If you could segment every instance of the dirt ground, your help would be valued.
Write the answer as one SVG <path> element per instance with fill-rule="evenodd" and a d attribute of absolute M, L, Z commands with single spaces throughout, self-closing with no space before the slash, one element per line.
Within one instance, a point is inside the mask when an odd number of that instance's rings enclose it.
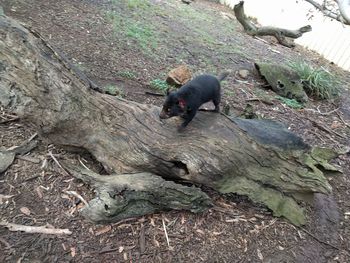
<path fill-rule="evenodd" d="M 0 194 L 9 196 L 0 200 L 0 220 L 25 225 L 42 225 L 49 224 L 57 228 L 67 228 L 73 231 L 71 235 L 53 236 L 10 231 L 0 226 L 0 262 L 272 262 L 350 262 L 350 161 L 350 154 L 335 159 L 333 163 L 343 168 L 344 174 L 329 179 L 333 189 L 333 196 L 327 197 L 316 195 L 314 208 L 308 207 L 309 220 L 306 226 L 299 228 L 280 218 L 274 218 L 269 210 L 242 197 L 233 195 L 223 196 L 208 189 L 204 189 L 221 211 L 212 209 L 202 214 L 193 214 L 181 211 L 170 211 L 106 225 L 96 225 L 85 220 L 78 211 L 83 204 L 67 190 L 75 191 L 89 201 L 94 195 L 93 189 L 63 173 L 53 160 L 50 153 L 58 159 L 81 159 L 87 166 L 95 164 L 90 157 L 66 152 L 53 144 L 40 142 L 39 146 L 28 155 L 17 159 L 5 173 L 0 175 Z M 145 91 L 154 91 L 151 86 L 152 81 L 164 78 L 169 70 L 180 64 L 187 64 L 195 75 L 204 72 L 217 74 L 225 70 L 233 72 L 223 84 L 224 93 L 222 104 L 228 104 L 237 115 L 244 109 L 249 99 L 261 98 L 250 102 L 254 107 L 256 113 L 266 118 L 278 120 L 286 124 L 309 144 L 334 148 L 349 146 L 350 124 L 349 94 L 345 91 L 339 99 L 328 101 L 310 101 L 303 110 L 292 109 L 278 101 L 272 91 L 261 88 L 262 80 L 258 78 L 253 66 L 254 61 L 267 61 L 286 64 L 290 61 L 304 61 L 315 66 L 325 66 L 344 83 L 349 83 L 350 75 L 317 55 L 298 46 L 294 50 L 275 44 L 274 39 L 264 38 L 267 42 L 247 36 L 234 18 L 232 10 L 212 2 L 197 0 L 188 6 L 177 0 L 152 0 L 148 1 L 126 0 L 0 0 L 5 14 L 20 21 L 38 32 L 99 86 L 115 88 L 123 98 L 140 102 L 161 105 L 164 98 L 145 95 Z M 35 133 L 35 128 L 20 120 L 0 124 L 0 146 L 7 148 L 19 144 Z M 0 120 L 11 118 L 10 113 L 1 107 Z M 237 74 L 239 69 L 247 69 L 250 73 L 245 79 Z M 263 98 L 272 99 L 273 105 L 263 103 Z M 169 245 L 165 236 L 163 221 L 169 238 Z"/>

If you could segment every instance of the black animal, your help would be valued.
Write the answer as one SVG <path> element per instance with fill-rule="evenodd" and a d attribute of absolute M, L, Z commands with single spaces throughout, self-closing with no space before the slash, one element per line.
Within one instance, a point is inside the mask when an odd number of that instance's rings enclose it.
<path fill-rule="evenodd" d="M 171 93 L 167 92 L 167 97 L 163 106 L 160 116 L 161 119 L 166 119 L 175 116 L 182 116 L 185 120 L 178 129 L 179 131 L 183 130 L 194 117 L 197 111 L 201 105 L 209 101 L 213 101 L 215 108 L 214 112 L 219 112 L 220 110 L 219 104 L 221 99 L 221 94 L 220 81 L 224 80 L 228 76 L 229 72 L 225 72 L 218 77 L 211 75 L 206 74 L 198 76 L 192 80 L 187 83 L 178 90 Z"/>

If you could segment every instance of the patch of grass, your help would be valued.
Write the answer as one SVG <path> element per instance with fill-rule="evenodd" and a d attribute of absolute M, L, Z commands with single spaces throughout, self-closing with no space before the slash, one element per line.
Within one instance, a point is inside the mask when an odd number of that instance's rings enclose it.
<path fill-rule="evenodd" d="M 149 1 L 145 0 L 127 0 L 127 4 L 129 8 L 136 9 L 136 8 L 147 9 L 151 6 L 150 5 Z"/>
<path fill-rule="evenodd" d="M 117 13 L 114 11 L 109 10 L 105 12 L 106 16 L 106 17 L 109 22 L 113 22 L 116 18 L 117 17 Z"/>
<path fill-rule="evenodd" d="M 297 72 L 303 82 L 305 92 L 314 97 L 318 99 L 330 99 L 335 97 L 339 95 L 339 81 L 329 72 L 322 67 L 318 68 L 314 68 L 308 64 L 304 62 L 292 62 L 288 65 Z"/>
<path fill-rule="evenodd" d="M 168 88 L 172 87 L 165 81 L 160 79 L 153 79 L 155 80 L 151 80 L 150 85 L 153 89 L 159 90 L 165 92 Z"/>
<path fill-rule="evenodd" d="M 108 85 L 104 87 L 106 93 L 108 93 L 108 94 L 120 97 L 123 97 L 124 95 L 122 90 L 118 87 L 114 85 Z"/>
<path fill-rule="evenodd" d="M 127 28 L 127 31 L 126 35 L 131 38 L 132 38 L 138 42 L 138 43 L 144 51 L 149 51 L 150 47 L 154 49 L 157 47 L 157 42 L 155 34 L 153 30 L 149 26 L 143 25 L 141 23 L 138 23 L 134 24 L 129 24 Z"/>
<path fill-rule="evenodd" d="M 122 22 L 122 18 L 117 12 L 113 11 L 108 11 L 106 12 L 107 22 L 108 20 L 111 24 L 112 23 L 114 31 L 119 32 L 121 29 Z"/>
<path fill-rule="evenodd" d="M 135 20 L 136 19 L 123 17 L 122 15 L 115 11 L 107 11 L 106 14 L 107 19 L 113 26 L 113 31 L 115 32 L 118 39 L 122 39 L 129 38 L 135 40 L 136 43 L 141 49 L 145 54 L 152 54 L 152 49 L 156 49 L 158 45 L 158 35 L 154 29 L 150 26 Z"/>
<path fill-rule="evenodd" d="M 304 107 L 303 104 L 302 104 L 294 99 L 289 99 L 284 97 L 278 96 L 275 97 L 275 98 L 281 101 L 286 105 L 291 108 L 296 109 L 302 109 Z"/>
<path fill-rule="evenodd" d="M 118 73 L 119 76 L 129 79 L 134 79 L 136 78 L 136 74 L 130 71 L 122 71 Z"/>

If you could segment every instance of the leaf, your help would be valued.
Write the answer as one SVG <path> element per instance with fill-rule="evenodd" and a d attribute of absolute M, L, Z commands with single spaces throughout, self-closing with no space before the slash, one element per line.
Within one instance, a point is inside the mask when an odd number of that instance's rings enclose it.
<path fill-rule="evenodd" d="M 3 201 L 13 197 L 15 195 L 6 195 L 0 194 L 0 205 L 1 205 L 5 202 Z"/>
<path fill-rule="evenodd" d="M 71 247 L 70 250 L 71 252 L 71 256 L 74 258 L 76 254 L 76 248 L 75 247 Z"/>
<path fill-rule="evenodd" d="M 105 233 L 109 232 L 112 228 L 111 225 L 106 225 L 108 226 L 105 226 L 101 228 L 100 228 L 97 230 L 95 235 L 98 236 Z"/>
<path fill-rule="evenodd" d="M 39 198 L 42 199 L 43 198 L 43 194 L 41 189 L 39 186 L 35 188 L 35 190 Z"/>
<path fill-rule="evenodd" d="M 335 129 L 343 127 L 342 126 L 342 124 L 341 123 L 337 121 L 333 121 L 333 122 L 330 127 L 332 128 L 330 129 Z"/>
<path fill-rule="evenodd" d="M 21 207 L 20 210 L 22 213 L 28 216 L 32 213 L 31 212 L 27 207 Z"/>
<path fill-rule="evenodd" d="M 261 249 L 257 249 L 257 253 L 258 257 L 262 262 L 264 258 L 260 250 Z"/>
<path fill-rule="evenodd" d="M 196 232 L 202 235 L 206 235 L 205 234 L 203 230 L 197 229 Z"/>

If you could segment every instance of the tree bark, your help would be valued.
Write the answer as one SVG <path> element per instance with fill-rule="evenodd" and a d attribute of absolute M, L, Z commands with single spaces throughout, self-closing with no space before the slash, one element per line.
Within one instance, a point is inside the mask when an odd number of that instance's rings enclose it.
<path fill-rule="evenodd" d="M 87 218 L 95 222 L 115 222 L 126 218 L 130 218 L 165 210 L 173 209 L 180 210 L 188 210 L 192 212 L 202 212 L 213 205 L 208 196 L 198 188 L 177 184 L 171 181 L 167 181 L 160 177 L 149 173 L 142 173 L 102 176 L 86 169 L 78 169 L 74 167 L 70 167 L 69 171 L 74 176 L 94 187 L 97 193 L 97 197 L 91 200 L 82 210 L 82 214 Z"/>
<path fill-rule="evenodd" d="M 337 0 L 337 2 L 341 16 L 344 19 L 341 22 L 345 24 L 350 25 L 350 1 L 348 0 Z"/>
<path fill-rule="evenodd" d="M 317 2 L 313 0 L 304 0 L 314 6 L 317 10 L 323 13 L 323 15 L 342 23 L 346 25 L 350 25 L 350 1 L 348 0 L 336 0 L 339 10 L 336 10 L 336 8 L 327 6 L 327 1 L 325 1 L 322 5 Z"/>
<path fill-rule="evenodd" d="M 301 37 L 303 33 L 312 31 L 312 29 L 310 25 L 305 26 L 300 28 L 296 30 L 290 30 L 269 26 L 258 27 L 252 23 L 249 19 L 245 14 L 244 9 L 244 1 L 240 1 L 240 3 L 236 4 L 234 8 L 235 15 L 237 19 L 242 25 L 245 31 L 249 34 L 253 36 L 274 36 L 278 41 L 282 45 L 289 47 L 295 47 L 294 43 L 291 43 L 286 40 L 286 36 L 287 37 L 295 39 Z"/>
<path fill-rule="evenodd" d="M 174 118 L 166 120 L 159 120 L 160 108 L 152 105 L 141 104 L 94 91 L 89 80 L 76 70 L 37 34 L 21 26 L 13 20 L 3 16 L 0 20 L 0 84 L 1 88 L 0 103 L 12 109 L 23 119 L 35 124 L 41 137 L 59 145 L 86 149 L 111 173 L 121 174 L 136 173 L 148 173 L 149 177 L 160 176 L 169 179 L 181 179 L 211 187 L 223 193 L 236 193 L 249 196 L 253 201 L 264 203 L 278 216 L 283 216 L 298 225 L 305 223 L 303 210 L 296 201 L 300 196 L 311 195 L 315 192 L 329 193 L 331 188 L 319 167 L 323 164 L 312 153 L 312 149 L 299 138 L 280 125 L 268 120 L 245 120 L 208 112 L 200 112 L 182 134 L 175 129 L 181 120 Z M 119 194 L 124 195 L 122 184 L 115 188 Z"/>

